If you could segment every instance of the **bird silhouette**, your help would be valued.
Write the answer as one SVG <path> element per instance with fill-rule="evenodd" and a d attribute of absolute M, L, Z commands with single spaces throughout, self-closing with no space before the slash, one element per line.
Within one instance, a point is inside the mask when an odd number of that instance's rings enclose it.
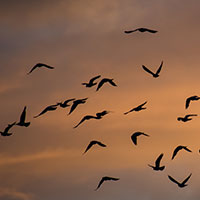
<path fill-rule="evenodd" d="M 109 83 L 113 86 L 117 86 L 116 83 L 113 82 L 113 79 L 105 78 L 103 78 L 99 83 L 96 90 L 97 92 L 105 83 Z"/>
<path fill-rule="evenodd" d="M 158 31 L 146 28 L 137 28 L 137 29 L 126 31 L 124 31 L 124 33 L 129 34 L 137 31 L 142 32 L 147 32 L 154 33 L 158 32 Z"/>
<path fill-rule="evenodd" d="M 39 68 L 44 67 L 50 69 L 54 69 L 54 67 L 47 65 L 43 63 L 38 63 L 26 74 L 29 74 L 33 72 L 36 68 Z"/>
<path fill-rule="evenodd" d="M 188 97 L 186 100 L 185 108 L 187 109 L 189 106 L 191 101 L 196 101 L 200 99 L 200 97 L 197 96 L 197 95 L 193 95 L 195 96 Z"/>
<path fill-rule="evenodd" d="M 168 174 L 168 177 L 171 181 L 175 183 L 181 188 L 185 187 L 186 186 L 187 186 L 186 182 L 188 181 L 192 174 L 192 173 L 182 182 L 181 183 L 176 180 L 170 176 Z"/>
<path fill-rule="evenodd" d="M 82 83 L 82 85 L 85 85 L 87 87 L 91 87 L 97 84 L 98 83 L 94 82 L 95 80 L 101 77 L 101 75 L 97 75 L 99 76 L 96 76 L 91 79 L 90 79 L 89 83 Z"/>
<path fill-rule="evenodd" d="M 137 137 L 141 135 L 148 136 L 149 138 L 149 135 L 142 132 L 136 132 L 132 134 L 131 139 L 134 144 L 137 145 Z"/>
<path fill-rule="evenodd" d="M 186 147 L 188 146 L 184 146 L 180 145 L 176 147 L 174 151 L 172 156 L 172 160 L 173 160 L 179 151 L 183 149 L 184 150 L 188 151 L 189 152 L 193 152 L 191 150 Z"/>
<path fill-rule="evenodd" d="M 162 61 L 159 68 L 157 69 L 156 73 L 153 72 L 143 65 L 142 66 L 145 71 L 149 73 L 155 78 L 159 77 L 159 74 L 161 70 L 163 65 L 163 61 Z"/>
<path fill-rule="evenodd" d="M 147 103 L 147 101 L 142 104 L 132 109 L 127 112 L 124 113 L 124 115 L 125 115 L 131 112 L 136 111 L 136 112 L 146 109 L 146 107 L 142 107 Z"/>
<path fill-rule="evenodd" d="M 95 190 L 95 191 L 98 190 L 104 181 L 109 181 L 107 180 L 111 181 L 109 180 L 114 181 L 118 181 L 119 179 L 120 178 L 116 178 L 105 176 L 103 177 L 102 178 L 99 183 L 96 189 Z"/>
<path fill-rule="evenodd" d="M 66 100 L 62 103 L 63 102 L 59 102 L 56 104 L 63 108 L 65 108 L 71 105 L 67 104 L 71 101 L 74 101 L 76 99 L 74 98 Z"/>
<path fill-rule="evenodd" d="M 158 158 L 157 158 L 155 162 L 155 166 L 149 165 L 147 165 L 153 168 L 153 170 L 157 171 L 161 170 L 159 171 L 163 171 L 165 167 L 166 166 L 160 166 L 160 163 L 162 158 L 164 154 L 162 154 L 164 153 L 160 154 Z"/>
<path fill-rule="evenodd" d="M 53 111 L 57 109 L 58 104 L 54 104 L 56 105 L 51 105 L 46 107 L 42 112 L 35 116 L 33 117 L 36 118 L 44 114 L 49 111 Z"/>
<path fill-rule="evenodd" d="M 109 113 L 109 111 L 104 110 L 104 111 L 97 113 L 96 112 L 96 116 L 88 115 L 84 116 L 79 123 L 75 126 L 73 127 L 76 128 L 85 121 L 87 120 L 94 119 L 100 119 L 105 115 Z"/>
<path fill-rule="evenodd" d="M 184 117 L 178 117 L 177 120 L 179 121 L 186 122 L 191 120 L 193 119 L 189 117 L 195 116 L 199 116 L 196 114 L 187 114 L 189 115 L 185 115 Z"/>
<path fill-rule="evenodd" d="M 15 125 L 22 126 L 28 127 L 30 124 L 30 122 L 25 122 L 26 116 L 26 106 L 25 106 L 22 113 L 20 117 L 20 121 Z"/>
<path fill-rule="evenodd" d="M 2 136 L 10 136 L 13 134 L 8 132 L 15 124 L 16 126 L 16 122 L 15 122 L 11 124 L 8 124 L 8 125 L 3 132 L 1 130 L 0 132 Z"/>
<path fill-rule="evenodd" d="M 80 99 L 74 100 L 69 113 L 67 114 L 70 115 L 72 113 L 79 104 L 83 104 L 87 102 L 85 101 L 89 98 L 82 98 L 84 99 Z"/>
<path fill-rule="evenodd" d="M 102 147 L 106 147 L 106 145 L 98 141 L 94 140 L 92 140 L 87 147 L 83 154 L 85 154 L 93 145 L 97 144 Z"/>

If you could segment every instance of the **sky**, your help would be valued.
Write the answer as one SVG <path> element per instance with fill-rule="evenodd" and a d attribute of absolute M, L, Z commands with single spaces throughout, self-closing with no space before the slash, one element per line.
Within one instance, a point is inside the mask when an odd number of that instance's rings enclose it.
<path fill-rule="evenodd" d="M 199 95 L 200 75 L 199 60 L 200 43 L 199 34 L 200 2 L 196 0 L 148 0 L 57 0 L 33 0 L 4 1 L 0 0 L 0 100 L 0 131 L 4 130 L 8 124 L 19 120 L 23 107 L 27 106 L 26 120 L 32 122 L 29 127 L 14 126 L 11 130 L 13 136 L 0 138 L 0 200 L 58 200 L 69 199 L 78 200 L 82 199 L 95 200 L 161 200 L 181 199 L 186 200 L 200 200 L 199 185 L 200 148 L 199 137 L 200 124 L 198 116 L 185 123 L 177 121 L 177 117 L 189 114 L 200 114 L 200 102 L 196 101 L 191 103 L 190 107 L 186 110 L 185 103 L 186 98 L 195 95 Z M 89 97 L 86 103 L 77 107 L 72 114 L 68 116 L 69 107 L 49 112 L 37 118 L 33 118 L 49 105 L 72 98 L 79 99 Z M 96 86 L 87 89 L 81 83 L 86 82 L 96 75 L 101 75 L 99 81 L 103 78 L 112 78 L 117 87 L 106 84 L 96 93 Z M 86 115 L 93 115 L 104 110 L 112 111 L 100 120 L 91 120 L 85 122 L 77 128 L 72 128 Z M 152 170 L 147 164 L 153 164 L 160 153 L 164 153 L 161 164 L 165 165 L 165 170 L 161 172 Z M 179 188 L 167 178 L 168 174 L 179 181 L 183 180 L 192 172 L 187 188 Z M 159 31 L 155 34 L 136 32 L 128 35 L 123 31 L 135 29 L 140 27 L 144 27 Z M 153 71 L 157 70 L 162 60 L 163 64 L 160 76 L 156 79 L 142 69 L 142 64 Z M 175 159 L 171 160 L 173 151 L 177 145 L 186 145 L 193 153 L 181 151 Z M 37 69 L 27 76 L 27 72 L 37 63 L 45 63 L 56 68 L 52 70 L 44 69 Z M 91 140 L 98 140 L 107 145 L 106 149 L 95 145 L 83 156 L 85 149 Z M 131 135 L 138 130 L 150 135 L 150 137 L 141 136 L 138 140 L 138 146 L 132 144 Z M 99 190 L 94 191 L 103 176 L 120 177 L 120 181 L 106 181 Z M 123 113 L 145 102 L 148 109 L 124 115 Z"/>

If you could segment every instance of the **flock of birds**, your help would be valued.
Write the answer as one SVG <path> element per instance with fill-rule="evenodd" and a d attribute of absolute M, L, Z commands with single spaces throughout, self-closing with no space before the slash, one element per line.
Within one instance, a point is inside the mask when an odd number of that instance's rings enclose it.
<path fill-rule="evenodd" d="M 65 100 L 64 102 L 58 102 L 52 105 L 50 105 L 43 109 L 38 115 L 34 116 L 34 119 L 41 116 L 50 111 L 55 111 L 58 107 L 65 108 L 71 106 L 70 110 L 68 114 L 69 115 L 81 104 L 85 104 L 88 98 L 78 99 L 73 98 Z M 102 76 L 99 75 L 92 78 L 87 82 L 82 83 L 82 85 L 88 88 L 93 87 L 97 85 L 96 91 L 98 91 L 102 88 L 104 84 L 109 84 L 115 87 L 118 85 L 112 79 L 108 78 L 103 78 L 99 82 L 95 82 Z M 4 130 L 0 132 L 2 136 L 10 136 L 13 134 L 8 131 L 14 126 L 30 127 L 30 122 L 26 122 L 26 105 L 21 114 L 19 122 L 16 121 L 8 125 Z M 94 115 L 87 115 L 82 118 L 78 124 L 72 128 L 77 128 L 83 123 L 88 120 L 95 119 L 99 120 L 110 112 L 110 111 L 105 110 Z M 154 166 L 149 164 L 148 166 L 152 168 L 153 170 L 158 171 L 162 171 L 166 168 L 160 164 L 164 154 L 162 152 L 156 160 Z M 153 78 L 158 78 L 160 74 L 163 64 L 163 60 L 156 72 L 153 72 L 148 68 L 146 66 L 142 65 L 143 70 L 153 76 Z M 181 182 L 178 181 L 169 175 L 168 176 L 169 180 L 170 180 L 176 184 L 181 188 L 187 186 L 187 182 L 190 178 L 192 174 L 191 174 Z M 132 112 L 138 112 L 146 109 L 145 105 L 147 104 L 147 101 L 123 113 L 126 115 Z M 133 143 L 133 145 L 137 145 L 138 141 L 138 137 L 143 136 L 149 137 L 149 135 L 145 133 L 141 132 L 136 132 L 131 135 L 131 139 Z M 173 160 L 177 155 L 179 151 L 184 150 L 188 152 L 192 152 L 187 146 L 179 145 L 174 149 L 173 154 L 171 159 Z M 94 145 L 98 145 L 101 147 L 106 147 L 106 145 L 99 141 L 93 140 L 88 144 L 83 154 L 89 151 Z M 54 69 L 54 67 L 47 65 L 43 63 L 38 63 L 26 74 L 30 74 L 38 68 Z M 101 179 L 96 189 L 94 190 L 98 190 L 102 184 L 106 181 L 117 181 L 120 179 L 112 177 L 105 176 L 101 178 Z M 129 34 L 137 31 L 142 32 L 156 33 L 158 31 L 145 28 L 139 28 L 134 30 L 124 31 L 127 34 Z M 188 109 L 191 102 L 199 100 L 200 97 L 195 95 L 187 98 L 185 104 L 185 109 Z M 189 114 L 182 117 L 178 117 L 177 120 L 179 121 L 186 122 L 192 120 L 192 117 L 197 116 L 197 114 Z M 71 101 L 73 103 L 70 105 Z"/>

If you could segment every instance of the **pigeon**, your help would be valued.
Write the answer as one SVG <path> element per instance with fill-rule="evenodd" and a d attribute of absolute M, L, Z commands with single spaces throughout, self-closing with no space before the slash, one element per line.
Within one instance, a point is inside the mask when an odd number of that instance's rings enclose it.
<path fill-rule="evenodd" d="M 85 101 L 89 98 L 82 98 L 84 99 L 80 99 L 74 100 L 69 113 L 67 114 L 70 115 L 72 113 L 79 104 L 83 104 L 87 102 Z"/>
<path fill-rule="evenodd" d="M 191 120 L 193 119 L 189 117 L 195 116 L 199 116 L 196 114 L 187 114 L 189 115 L 185 115 L 185 117 L 178 117 L 177 120 L 179 121 L 186 122 Z"/>
<path fill-rule="evenodd" d="M 141 135 L 148 136 L 149 138 L 149 135 L 142 132 L 136 132 L 132 134 L 131 139 L 134 144 L 137 145 L 137 137 Z"/>
<path fill-rule="evenodd" d="M 99 83 L 96 90 L 97 92 L 103 85 L 103 84 L 108 83 L 112 84 L 111 85 L 116 87 L 117 86 L 116 83 L 113 82 L 113 79 L 105 78 L 103 78 Z"/>
<path fill-rule="evenodd" d="M 26 74 L 29 74 L 33 72 L 36 68 L 39 68 L 44 67 L 50 69 L 54 69 L 54 67 L 47 65 L 43 63 L 38 63 Z"/>
<path fill-rule="evenodd" d="M 147 28 L 138 28 L 134 30 L 124 31 L 124 33 L 129 34 L 137 31 L 142 32 L 144 32 L 155 33 L 159 31 L 149 29 Z"/>
<path fill-rule="evenodd" d="M 159 77 L 159 74 L 161 70 L 163 65 L 163 61 L 162 61 L 159 68 L 157 69 L 156 73 L 153 72 L 143 65 L 142 66 L 145 71 L 149 73 L 155 78 Z"/>
<path fill-rule="evenodd" d="M 147 103 L 147 101 L 142 104 L 132 109 L 127 112 L 124 113 L 124 115 L 125 115 L 131 112 L 136 111 L 136 112 L 140 111 L 144 109 L 146 109 L 146 107 L 142 107 Z"/>
<path fill-rule="evenodd" d="M 187 109 L 189 106 L 191 101 L 196 101 L 200 99 L 200 97 L 197 96 L 197 95 L 193 95 L 195 96 L 188 97 L 186 100 L 185 108 Z"/>
<path fill-rule="evenodd" d="M 94 140 L 92 140 L 87 147 L 84 153 L 82 154 L 85 154 L 93 145 L 97 144 L 102 147 L 106 147 L 106 145 L 98 141 Z"/>
<path fill-rule="evenodd" d="M 109 180 L 115 181 L 119 180 L 119 178 L 115 178 L 106 176 L 104 178 L 103 176 L 99 183 L 96 189 L 95 190 L 95 191 L 98 190 L 104 181 L 109 181 L 107 180 L 111 181 Z"/>
<path fill-rule="evenodd" d="M 63 108 L 65 108 L 71 105 L 67 104 L 71 101 L 74 101 L 76 99 L 74 98 L 66 100 L 63 102 L 64 103 L 60 102 L 56 104 Z"/>
<path fill-rule="evenodd" d="M 186 147 L 188 146 L 184 146 L 180 145 L 176 147 L 174 151 L 172 156 L 172 160 L 173 160 L 179 151 L 183 149 L 189 152 L 193 152 L 191 150 Z"/>
<path fill-rule="evenodd" d="M 22 126 L 28 127 L 30 124 L 30 122 L 25 122 L 26 114 L 26 106 L 25 106 L 23 111 L 20 117 L 20 121 L 15 125 Z"/>
<path fill-rule="evenodd" d="M 10 129 L 11 128 L 15 125 L 16 125 L 16 122 L 15 122 L 11 124 L 8 124 L 8 125 L 3 132 L 1 130 L 0 132 L 2 136 L 10 136 L 13 134 L 8 132 Z"/>
<path fill-rule="evenodd" d="M 82 85 L 85 85 L 87 87 L 91 87 L 97 84 L 98 83 L 94 82 L 95 80 L 101 77 L 101 75 L 97 75 L 99 76 L 96 76 L 91 79 L 90 79 L 89 83 L 82 83 Z"/>
<path fill-rule="evenodd" d="M 166 166 L 160 166 L 160 162 L 164 154 L 162 154 L 164 153 L 160 154 L 158 158 L 157 158 L 155 162 L 155 166 L 149 165 L 147 165 L 153 168 L 153 170 L 157 171 L 161 170 L 159 171 L 163 171 L 165 167 Z"/>
<path fill-rule="evenodd" d="M 57 109 L 58 104 L 54 104 L 56 105 L 51 105 L 46 107 L 42 112 L 35 116 L 33 117 L 36 118 L 44 114 L 49 111 L 53 111 Z"/>
<path fill-rule="evenodd" d="M 192 174 L 191 174 L 182 182 L 181 183 L 175 180 L 175 179 L 168 175 L 168 177 L 170 180 L 178 185 L 178 187 L 182 188 L 188 185 L 185 183 L 188 181 Z"/>

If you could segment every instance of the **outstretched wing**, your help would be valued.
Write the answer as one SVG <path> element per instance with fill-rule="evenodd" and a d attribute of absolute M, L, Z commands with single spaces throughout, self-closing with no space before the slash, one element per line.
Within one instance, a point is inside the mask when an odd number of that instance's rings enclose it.
<path fill-rule="evenodd" d="M 44 114 L 49 111 L 52 111 L 57 109 L 57 106 L 58 104 L 55 105 L 46 107 L 43 111 L 36 116 L 33 117 L 36 118 Z"/>
<path fill-rule="evenodd" d="M 189 152 L 193 152 L 191 150 L 186 147 L 183 147 L 183 149 Z"/>
<path fill-rule="evenodd" d="M 23 123 L 25 122 L 26 112 L 26 106 L 25 106 L 23 111 L 20 117 L 20 122 Z"/>
<path fill-rule="evenodd" d="M 102 79 L 99 83 L 96 90 L 97 91 L 102 87 L 105 82 L 107 82 L 107 79 Z"/>
<path fill-rule="evenodd" d="M 95 190 L 95 191 L 99 189 L 102 184 L 105 180 L 104 176 L 100 181 L 96 189 Z"/>
<path fill-rule="evenodd" d="M 49 69 L 54 69 L 54 67 L 41 63 L 39 63 L 40 65 L 45 67 Z"/>
<path fill-rule="evenodd" d="M 124 33 L 129 34 L 138 30 L 139 29 L 135 29 L 135 30 L 124 31 Z"/>
<path fill-rule="evenodd" d="M 188 181 L 192 174 L 192 173 L 181 183 L 184 184 Z"/>
<path fill-rule="evenodd" d="M 91 118 L 96 118 L 96 117 L 89 115 L 87 115 L 83 117 L 79 123 L 75 126 L 73 127 L 76 128 L 86 120 L 93 119 Z"/>
<path fill-rule="evenodd" d="M 168 178 L 173 182 L 179 185 L 180 183 L 170 176 L 168 174 Z"/>
<path fill-rule="evenodd" d="M 153 72 L 143 65 L 142 64 L 143 69 L 147 72 L 153 75 L 155 75 Z"/>
<path fill-rule="evenodd" d="M 131 138 L 134 144 L 137 145 L 137 136 L 134 132 L 134 134 L 132 134 Z"/>
<path fill-rule="evenodd" d="M 108 81 L 111 85 L 116 86 L 117 86 L 116 83 L 114 83 L 112 79 Z"/>
<path fill-rule="evenodd" d="M 72 113 L 78 105 L 79 103 L 76 101 L 74 101 L 72 107 L 71 105 L 70 113 L 69 111 L 68 115 Z"/>
<path fill-rule="evenodd" d="M 142 104 L 137 107 L 143 107 L 147 102 L 147 101 Z"/>
<path fill-rule="evenodd" d="M 147 31 L 151 33 L 155 33 L 158 32 L 158 31 L 145 28 L 146 30 Z"/>
<path fill-rule="evenodd" d="M 189 114 L 184 117 L 186 118 L 194 116 L 199 116 L 196 114 Z"/>
<path fill-rule="evenodd" d="M 5 128 L 4 132 L 7 133 L 8 133 L 8 132 L 10 129 L 11 128 L 17 123 L 15 122 L 11 124 L 7 124 L 9 125 Z"/>
<path fill-rule="evenodd" d="M 91 141 L 84 152 L 84 155 L 95 143 L 96 145 L 96 141 Z"/>
<path fill-rule="evenodd" d="M 101 75 L 97 75 L 99 76 L 96 76 L 89 80 L 91 81 L 88 82 L 92 83 L 97 79 L 101 77 Z"/>
<path fill-rule="evenodd" d="M 38 66 L 37 64 L 33 67 L 32 68 L 27 74 L 29 74 L 35 70 Z"/>
<path fill-rule="evenodd" d="M 155 164 L 158 168 L 160 166 L 160 162 L 164 154 L 162 154 L 164 153 L 160 154 L 155 163 Z"/>
<path fill-rule="evenodd" d="M 160 65 L 160 66 L 156 72 L 157 76 L 159 74 L 161 70 L 163 65 L 163 60 Z"/>
<path fill-rule="evenodd" d="M 191 100 L 190 97 L 186 99 L 185 109 L 186 107 L 186 110 L 189 106 Z"/>
<path fill-rule="evenodd" d="M 177 147 L 176 147 L 174 151 L 172 157 L 172 161 L 180 149 L 183 149 L 181 148 L 183 147 L 179 146 Z"/>

